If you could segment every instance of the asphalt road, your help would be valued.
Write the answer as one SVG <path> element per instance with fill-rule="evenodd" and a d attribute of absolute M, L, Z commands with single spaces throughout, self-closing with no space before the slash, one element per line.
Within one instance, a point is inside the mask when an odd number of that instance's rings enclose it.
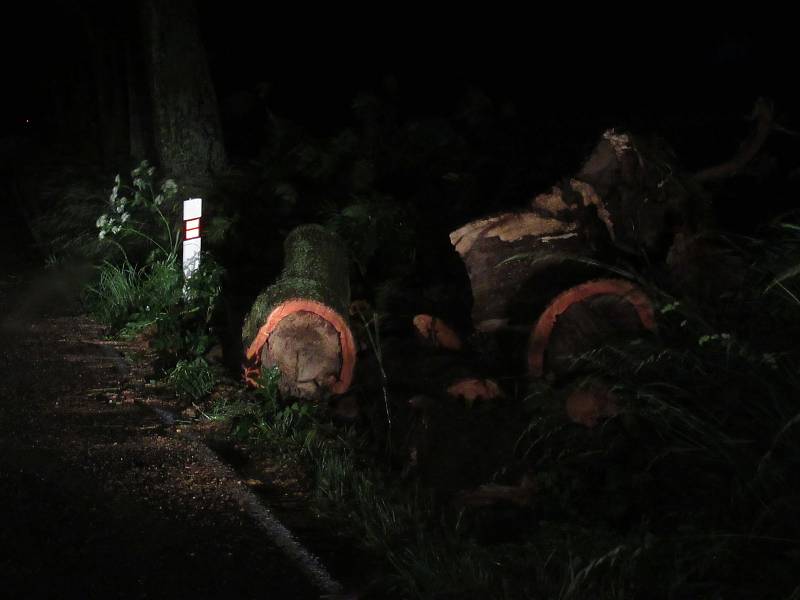
<path fill-rule="evenodd" d="M 299 599 L 320 597 L 319 587 L 263 533 L 242 500 L 241 485 L 232 471 L 210 458 L 206 447 L 178 435 L 146 407 L 123 396 L 120 402 L 108 403 L 126 378 L 125 367 L 103 339 L 102 328 L 82 314 L 76 295 L 85 271 L 65 269 L 44 270 L 31 260 L 23 239 L 9 226 L 0 227 L 0 357 L 0 593 L 7 598 L 260 598 Z"/>

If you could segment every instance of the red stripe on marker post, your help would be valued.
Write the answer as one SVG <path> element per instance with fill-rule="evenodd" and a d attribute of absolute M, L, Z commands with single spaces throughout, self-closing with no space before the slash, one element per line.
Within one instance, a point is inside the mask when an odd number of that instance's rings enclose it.
<path fill-rule="evenodd" d="M 185 231 L 184 234 L 184 239 L 188 240 L 200 237 L 200 218 L 185 221 L 184 226 Z"/>

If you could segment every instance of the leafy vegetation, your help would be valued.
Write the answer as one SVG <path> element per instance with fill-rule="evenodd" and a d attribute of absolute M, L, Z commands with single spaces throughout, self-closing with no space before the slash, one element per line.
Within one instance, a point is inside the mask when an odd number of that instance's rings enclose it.
<path fill-rule="evenodd" d="M 114 332 L 123 337 L 148 336 L 162 363 L 161 367 L 180 396 L 197 400 L 212 389 L 215 377 L 202 357 L 210 348 L 214 340 L 211 323 L 220 292 L 222 270 L 210 255 L 204 255 L 200 269 L 186 282 L 179 260 L 180 233 L 175 223 L 178 207 L 177 184 L 168 178 L 158 186 L 155 180 L 155 168 L 144 161 L 131 172 L 132 183 L 128 187 L 117 174 L 108 202 L 109 210 L 97 219 L 98 239 L 106 244 L 108 257 L 99 268 L 97 281 L 87 288 L 87 301 L 99 320 L 111 326 Z"/>

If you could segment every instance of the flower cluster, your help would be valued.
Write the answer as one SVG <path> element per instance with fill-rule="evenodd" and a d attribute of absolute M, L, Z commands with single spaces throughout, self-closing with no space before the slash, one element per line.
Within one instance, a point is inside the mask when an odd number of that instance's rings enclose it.
<path fill-rule="evenodd" d="M 123 185 L 119 173 L 115 178 L 115 183 L 109 198 L 109 211 L 98 218 L 95 225 L 99 230 L 98 236 L 101 240 L 110 235 L 116 235 L 126 228 L 125 224 L 131 219 L 132 211 L 140 207 L 160 213 L 160 207 L 173 200 L 178 190 L 177 184 L 171 179 L 164 180 L 157 194 L 154 187 L 154 177 L 156 169 L 145 160 L 131 172 L 132 183 L 131 187 Z"/>

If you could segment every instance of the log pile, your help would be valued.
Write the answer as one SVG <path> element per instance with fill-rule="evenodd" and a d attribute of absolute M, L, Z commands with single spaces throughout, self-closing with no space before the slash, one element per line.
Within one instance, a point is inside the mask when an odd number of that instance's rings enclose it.
<path fill-rule="evenodd" d="M 589 428 L 620 413 L 614 383 L 606 376 L 575 369 L 576 358 L 606 344 L 656 334 L 658 325 L 651 297 L 620 264 L 660 268 L 678 288 L 691 288 L 708 296 L 718 293 L 720 277 L 712 272 L 724 254 L 709 251 L 710 243 L 702 234 L 710 220 L 708 204 L 697 184 L 736 174 L 757 151 L 771 123 L 771 112 L 756 112 L 757 131 L 735 159 L 691 176 L 677 171 L 671 154 L 628 134 L 607 130 L 579 170 L 547 192 L 537 195 L 520 210 L 485 216 L 452 231 L 450 241 L 466 268 L 473 297 L 472 325 L 477 334 L 470 336 L 451 310 L 414 303 L 422 294 L 412 286 L 402 286 L 401 301 L 392 306 L 362 299 L 350 302 L 347 252 L 339 239 L 319 226 L 303 226 L 290 233 L 285 242 L 285 267 L 278 281 L 259 296 L 244 325 L 243 338 L 246 350 L 245 377 L 254 386 L 263 368 L 276 366 L 281 370 L 280 389 L 284 395 L 313 400 L 329 400 L 330 415 L 342 422 L 369 421 L 376 440 L 385 440 L 405 468 L 440 489 L 470 489 L 456 497 L 463 506 L 485 506 L 497 503 L 528 506 L 536 491 L 528 478 L 483 486 L 475 479 L 492 477 L 499 459 L 514 452 L 513 439 L 502 432 L 514 430 L 521 418 L 523 388 L 515 389 L 523 362 L 531 379 L 548 377 L 566 419 Z M 503 370 L 506 356 L 496 360 L 508 344 L 522 364 Z M 360 362 L 359 385 L 349 391 L 357 353 Z M 493 421 L 489 437 L 484 416 L 490 414 Z M 380 319 L 370 302 L 389 314 Z M 460 325 L 456 329 L 440 317 Z"/>

